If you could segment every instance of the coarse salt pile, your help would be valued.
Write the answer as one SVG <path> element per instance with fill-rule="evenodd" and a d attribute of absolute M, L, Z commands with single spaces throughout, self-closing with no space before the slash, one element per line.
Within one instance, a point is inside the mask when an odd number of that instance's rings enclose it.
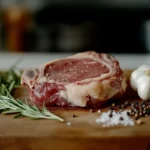
<path fill-rule="evenodd" d="M 98 123 L 102 123 L 103 125 L 103 127 L 107 127 L 111 126 L 120 125 L 128 126 L 128 125 L 132 126 L 134 125 L 134 121 L 128 116 L 127 111 L 118 112 L 114 111 L 113 112 L 109 111 L 107 112 L 103 112 L 100 117 L 101 118 L 96 119 L 97 124 Z"/>

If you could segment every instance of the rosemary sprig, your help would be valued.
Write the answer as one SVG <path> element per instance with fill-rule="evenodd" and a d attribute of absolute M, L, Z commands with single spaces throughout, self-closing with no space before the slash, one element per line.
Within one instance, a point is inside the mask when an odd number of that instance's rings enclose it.
<path fill-rule="evenodd" d="M 2 112 L 2 114 L 17 114 L 13 117 L 16 118 L 23 116 L 29 117 L 33 119 L 46 119 L 57 120 L 62 122 L 65 120 L 61 118 L 52 113 L 49 110 L 48 111 L 44 105 L 42 109 L 37 108 L 37 106 L 29 106 L 27 102 L 25 103 L 24 103 L 19 99 L 15 99 L 11 94 L 11 92 L 15 86 L 19 86 L 20 85 L 20 81 L 21 73 L 13 66 L 14 67 L 4 73 L 0 76 L 0 109 Z"/>
<path fill-rule="evenodd" d="M 8 90 L 5 85 L 2 84 L 1 87 L 1 91 L 2 91 L 7 94 L 5 96 L 1 94 L 0 95 L 0 110 L 5 110 L 1 113 L 4 114 L 17 113 L 17 117 L 21 116 L 25 116 L 30 117 L 34 119 L 47 119 L 58 120 L 62 122 L 64 121 L 63 119 L 53 114 L 47 110 L 45 106 L 44 105 L 42 110 L 38 109 L 35 105 L 33 106 L 29 106 L 26 102 L 26 104 L 21 101 L 21 100 L 13 98 Z M 16 119 L 16 116 L 15 117 Z"/>

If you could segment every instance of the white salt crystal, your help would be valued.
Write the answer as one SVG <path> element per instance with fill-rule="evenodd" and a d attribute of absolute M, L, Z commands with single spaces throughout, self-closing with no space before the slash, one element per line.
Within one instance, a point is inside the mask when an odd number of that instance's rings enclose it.
<path fill-rule="evenodd" d="M 101 121 L 98 119 L 96 119 L 96 122 L 99 123 Z"/>
<path fill-rule="evenodd" d="M 98 123 L 102 123 L 103 125 L 103 127 L 107 127 L 121 124 L 122 125 L 126 126 L 128 125 L 132 126 L 134 125 L 134 121 L 127 115 L 127 111 L 119 112 L 117 112 L 113 111 L 112 113 L 112 117 L 109 117 L 109 116 L 111 112 L 109 111 L 107 112 L 102 113 L 100 117 L 96 119 L 97 124 Z M 122 118 L 124 119 L 119 119 Z"/>
<path fill-rule="evenodd" d="M 67 125 L 70 126 L 71 124 L 71 122 L 67 122 Z"/>
<path fill-rule="evenodd" d="M 98 113 L 101 113 L 100 109 L 99 111 L 98 109 Z"/>

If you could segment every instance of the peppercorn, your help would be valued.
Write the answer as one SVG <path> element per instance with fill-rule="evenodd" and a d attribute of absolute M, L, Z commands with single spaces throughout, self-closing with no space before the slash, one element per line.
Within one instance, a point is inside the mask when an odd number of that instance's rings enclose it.
<path fill-rule="evenodd" d="M 150 115 L 150 109 L 147 109 L 146 112 L 146 114 Z"/>
<path fill-rule="evenodd" d="M 137 121 L 137 124 L 142 124 L 142 122 L 139 118 Z"/>
<path fill-rule="evenodd" d="M 134 103 L 131 103 L 131 107 L 134 108 Z"/>
<path fill-rule="evenodd" d="M 78 117 L 74 114 L 73 114 L 73 118 Z"/>
<path fill-rule="evenodd" d="M 132 116 L 136 113 L 133 112 L 131 112 L 131 116 Z"/>
<path fill-rule="evenodd" d="M 127 115 L 130 116 L 130 112 L 128 110 Z"/>
<path fill-rule="evenodd" d="M 119 108 L 119 112 L 122 112 L 124 110 L 120 109 Z"/>
<path fill-rule="evenodd" d="M 138 110 L 136 109 L 133 110 L 135 111 L 133 112 L 138 113 Z"/>
<path fill-rule="evenodd" d="M 111 112 L 109 115 L 110 118 L 113 116 Z"/>
<path fill-rule="evenodd" d="M 131 109 L 127 111 L 129 112 L 130 113 L 131 113 Z"/>
<path fill-rule="evenodd" d="M 123 110 L 125 108 L 125 104 L 122 104 L 121 107 Z"/>
<path fill-rule="evenodd" d="M 122 120 L 125 118 L 121 117 L 118 119 L 122 121 Z"/>
<path fill-rule="evenodd" d="M 89 111 L 93 113 L 93 109 L 89 109 L 91 110 Z"/>
<path fill-rule="evenodd" d="M 127 100 L 125 103 L 126 107 L 129 103 Z"/>
<path fill-rule="evenodd" d="M 147 111 L 143 111 L 143 114 L 147 113 L 145 112 Z"/>
<path fill-rule="evenodd" d="M 116 106 L 115 105 L 115 103 L 112 103 L 112 107 Z"/>
<path fill-rule="evenodd" d="M 138 114 L 135 114 L 135 117 L 138 117 Z"/>
<path fill-rule="evenodd" d="M 139 106 L 136 102 L 134 104 L 134 108 L 139 108 Z"/>

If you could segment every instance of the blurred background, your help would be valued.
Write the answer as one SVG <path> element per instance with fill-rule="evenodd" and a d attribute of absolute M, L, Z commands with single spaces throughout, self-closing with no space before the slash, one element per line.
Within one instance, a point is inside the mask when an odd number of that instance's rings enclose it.
<path fill-rule="evenodd" d="M 94 50 L 99 52 L 120 53 L 150 53 L 150 1 L 148 0 L 76 0 L 7 0 L 0 0 L 0 51 L 5 52 L 78 52 L 88 50 Z"/>

